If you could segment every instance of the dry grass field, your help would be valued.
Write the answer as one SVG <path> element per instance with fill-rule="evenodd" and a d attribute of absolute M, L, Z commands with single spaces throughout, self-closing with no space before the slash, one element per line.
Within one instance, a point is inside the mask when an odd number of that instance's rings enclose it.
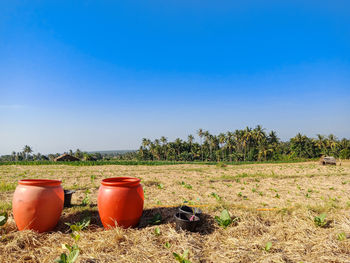
<path fill-rule="evenodd" d="M 117 165 L 93 166 L 42 165 L 36 166 L 0 166 L 0 210 L 9 210 L 10 217 L 8 223 L 0 229 L 0 262 L 52 262 L 62 253 L 67 251 L 60 244 L 73 244 L 66 222 L 73 223 L 81 220 L 86 216 L 92 216 L 91 225 L 81 232 L 81 238 L 78 242 L 81 251 L 77 262 L 175 262 L 172 252 L 181 253 L 188 249 L 190 262 L 350 262 L 350 162 L 343 162 L 341 166 L 321 166 L 314 162 L 307 163 L 238 165 L 222 167 L 206 165 L 121 166 Z M 77 190 L 72 199 L 73 207 L 64 210 L 58 225 L 53 232 L 40 234 L 30 231 L 18 232 L 11 214 L 11 204 L 12 196 L 18 180 L 25 178 L 39 178 L 62 179 L 64 188 Z M 100 223 L 96 205 L 98 188 L 101 179 L 115 176 L 131 176 L 141 178 L 145 193 L 144 213 L 138 228 L 130 229 L 117 228 L 105 231 Z M 185 201 L 200 206 L 204 214 L 204 221 L 197 233 L 175 231 L 174 214 L 178 206 Z M 225 208 L 230 212 L 231 216 L 239 218 L 238 223 L 224 229 L 219 226 L 213 218 Z M 328 223 L 326 227 L 315 226 L 314 217 L 326 212 Z M 159 226 L 148 225 L 148 220 L 157 213 L 161 213 L 163 220 Z M 81 207 L 87 189 L 90 205 Z M 264 248 L 269 241 L 273 246 L 267 252 Z M 160 235 L 154 234 L 157 226 L 160 230 Z M 171 244 L 167 248 L 165 242 Z"/>

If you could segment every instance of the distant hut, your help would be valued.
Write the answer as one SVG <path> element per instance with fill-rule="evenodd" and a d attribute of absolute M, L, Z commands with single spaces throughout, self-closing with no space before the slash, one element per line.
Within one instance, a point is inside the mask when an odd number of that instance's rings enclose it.
<path fill-rule="evenodd" d="M 320 164 L 323 165 L 336 165 L 336 159 L 334 157 L 330 156 L 322 156 L 320 159 Z"/>
<path fill-rule="evenodd" d="M 73 156 L 66 153 L 65 153 L 54 159 L 55 162 L 62 161 L 70 161 L 68 162 L 75 161 L 79 161 L 81 160 Z"/>

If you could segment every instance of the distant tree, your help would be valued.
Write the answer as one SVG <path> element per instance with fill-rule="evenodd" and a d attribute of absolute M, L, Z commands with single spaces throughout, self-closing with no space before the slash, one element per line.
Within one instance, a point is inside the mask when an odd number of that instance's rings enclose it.
<path fill-rule="evenodd" d="M 23 149 L 24 156 L 26 160 L 28 159 L 28 155 L 33 152 L 32 148 L 30 146 L 26 145 L 25 145 Z"/>

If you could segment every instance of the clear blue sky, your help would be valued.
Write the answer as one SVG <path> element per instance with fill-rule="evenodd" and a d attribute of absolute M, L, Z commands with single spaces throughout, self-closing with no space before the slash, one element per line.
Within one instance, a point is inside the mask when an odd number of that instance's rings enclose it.
<path fill-rule="evenodd" d="M 78 148 L 88 151 L 97 150 L 134 149 L 138 147 L 143 137 L 154 138 L 164 135 L 170 139 L 183 138 L 201 128 L 217 133 L 260 124 L 268 130 L 274 129 L 282 139 L 287 139 L 299 132 L 312 136 L 333 133 L 340 138 L 350 136 L 350 1 L 109 1 L 13 1 L 0 2 L 0 154 L 9 154 L 12 150 L 20 151 L 25 144 L 32 146 L 37 153 L 61 152 Z"/>

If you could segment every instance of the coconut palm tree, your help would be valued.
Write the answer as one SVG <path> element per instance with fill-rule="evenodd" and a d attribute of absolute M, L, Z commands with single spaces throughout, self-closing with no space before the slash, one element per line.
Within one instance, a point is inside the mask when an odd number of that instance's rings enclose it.
<path fill-rule="evenodd" d="M 203 149 L 202 138 L 204 135 L 203 129 L 201 127 L 197 132 L 197 133 L 200 138 L 200 142 L 201 150 L 202 162 L 203 160 Z"/>
<path fill-rule="evenodd" d="M 30 146 L 26 145 L 25 145 L 23 149 L 23 151 L 26 161 L 28 159 L 28 155 L 33 152 L 32 148 Z"/>

